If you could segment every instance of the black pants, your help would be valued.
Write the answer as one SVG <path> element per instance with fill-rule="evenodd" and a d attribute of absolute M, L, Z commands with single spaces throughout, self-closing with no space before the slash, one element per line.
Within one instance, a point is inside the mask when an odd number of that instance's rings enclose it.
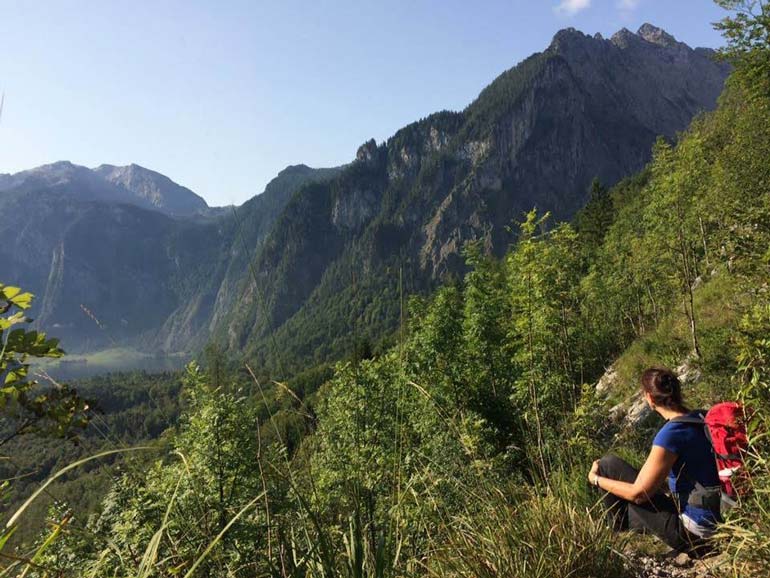
<path fill-rule="evenodd" d="M 683 527 L 676 504 L 672 498 L 658 491 L 648 502 L 640 504 L 633 503 L 609 493 L 604 494 L 603 501 L 611 527 L 616 531 L 632 530 L 638 532 L 654 534 L 675 550 L 696 555 L 705 553 L 706 545 L 702 539 L 690 533 Z M 632 483 L 636 480 L 638 470 L 620 458 L 614 455 L 607 455 L 600 460 L 599 475 L 611 479 Z"/>

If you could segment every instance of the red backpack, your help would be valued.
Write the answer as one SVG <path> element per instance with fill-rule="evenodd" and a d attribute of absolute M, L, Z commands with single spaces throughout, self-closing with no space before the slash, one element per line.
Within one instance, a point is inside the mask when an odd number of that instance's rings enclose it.
<path fill-rule="evenodd" d="M 746 493 L 746 485 L 741 483 L 741 479 L 745 477 L 744 460 L 743 455 L 748 447 L 748 441 L 743 407 L 735 402 L 723 402 L 715 405 L 703 416 L 699 418 L 683 416 L 671 420 L 678 422 L 700 424 L 705 424 L 705 433 L 711 444 L 716 460 L 719 477 L 723 492 L 733 500 Z"/>
<path fill-rule="evenodd" d="M 706 431 L 713 448 L 717 463 L 719 477 L 724 492 L 734 499 L 745 492 L 745 485 L 739 482 L 746 475 L 743 467 L 744 455 L 748 447 L 748 441 L 743 408 L 740 404 L 733 402 L 723 402 L 713 406 L 707 413 L 704 420 L 707 426 Z"/>

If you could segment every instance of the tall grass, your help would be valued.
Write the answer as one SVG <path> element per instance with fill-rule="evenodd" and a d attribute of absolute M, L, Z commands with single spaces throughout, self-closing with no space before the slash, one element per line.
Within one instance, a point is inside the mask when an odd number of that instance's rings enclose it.
<path fill-rule="evenodd" d="M 758 302 L 741 320 L 736 341 L 739 347 L 738 361 L 740 369 L 740 393 L 748 413 L 749 450 L 746 456 L 747 480 L 747 492 L 739 507 L 734 510 L 721 531 L 725 551 L 729 554 L 735 576 L 766 576 L 770 563 L 770 427 L 770 326 L 770 303 Z"/>
<path fill-rule="evenodd" d="M 718 538 L 723 544 L 723 549 L 727 553 L 733 576 L 766 576 L 770 565 L 770 461 L 767 456 L 753 451 L 749 455 L 747 461 L 751 474 L 748 485 L 748 493 L 722 526 Z"/>
<path fill-rule="evenodd" d="M 581 496 L 575 494 L 565 485 L 552 485 L 553 489 L 540 493 L 534 488 L 521 489 L 515 501 L 499 490 L 486 489 L 487 499 L 481 511 L 453 516 L 445 538 L 437 543 L 428 567 L 430 576 L 480 578 L 550 578 L 555 576 L 577 578 L 604 576 L 624 577 L 632 575 L 626 566 L 624 556 L 620 553 L 627 538 L 613 535 L 603 520 L 601 511 L 594 507 L 585 507 Z"/>
<path fill-rule="evenodd" d="M 9 540 L 16 530 L 18 522 L 30 505 L 53 483 L 59 478 L 82 465 L 111 455 L 134 452 L 151 451 L 157 449 L 150 446 L 139 446 L 135 447 L 103 451 L 91 456 L 86 457 L 69 464 L 44 481 L 40 486 L 14 513 L 7 522 L 4 530 L 0 537 L 0 559 L 4 561 L 0 569 L 0 578 L 16 576 L 23 578 L 33 572 L 41 571 L 43 576 L 51 575 L 51 570 L 40 564 L 41 558 L 47 550 L 60 536 L 65 530 L 72 515 L 65 515 L 61 521 L 53 524 L 52 530 L 39 545 L 26 555 L 20 555 L 3 551 Z M 148 546 L 148 552 L 152 552 L 153 548 L 158 548 L 151 542 Z M 140 568 L 140 576 L 146 576 L 150 574 L 142 574 L 143 564 Z M 173 497 L 169 508 L 173 502 Z"/>
<path fill-rule="evenodd" d="M 430 530 L 420 529 L 420 547 L 411 542 L 415 533 L 404 532 L 400 515 L 394 507 L 385 523 L 373 528 L 356 496 L 351 496 L 352 509 L 341 520 L 316 507 L 310 487 L 300 485 L 291 463 L 282 458 L 263 464 L 264 469 L 280 470 L 294 497 L 294 511 L 272 519 L 270 533 L 276 545 L 268 549 L 265 544 L 238 545 L 253 548 L 253 556 L 272 578 L 390 578 L 411 576 L 501 578 L 566 576 L 576 578 L 595 576 L 629 576 L 621 550 L 625 540 L 610 533 L 583 481 L 583 473 L 555 473 L 547 486 L 514 485 L 498 488 L 498 479 L 486 478 L 483 470 L 456 484 L 463 487 L 464 502 L 450 506 L 439 501 Z M 269 497 L 264 491 L 243 505 L 218 534 L 195 547 L 196 555 L 184 560 L 175 557 L 172 567 L 162 553 L 172 547 L 170 521 L 178 507 L 178 483 L 170 489 L 161 519 L 137 557 L 123 556 L 114 575 L 146 577 L 166 575 L 170 571 L 187 578 L 209 574 L 215 566 L 202 566 L 203 560 L 235 545 L 221 539 L 242 515 Z M 75 572 L 47 566 L 44 551 L 71 530 L 62 522 L 29 554 L 0 571 L 0 577 L 74 576 L 92 578 L 104 576 L 104 567 L 99 560 L 77 560 Z M 429 478 L 417 484 L 405 483 L 402 491 L 413 500 L 430 500 L 438 485 L 447 481 Z M 221 568 L 224 576 L 250 576 L 257 566 L 246 569 Z M 86 460 L 80 460 L 51 477 L 30 501 L 54 480 Z M 26 503 L 13 518 L 14 524 L 25 511 Z M 460 423 L 450 427 L 462 436 Z"/>

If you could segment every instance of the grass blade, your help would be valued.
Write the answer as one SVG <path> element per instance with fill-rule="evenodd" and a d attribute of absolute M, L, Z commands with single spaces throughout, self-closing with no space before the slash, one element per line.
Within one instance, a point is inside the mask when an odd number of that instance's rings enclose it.
<path fill-rule="evenodd" d="M 189 578 L 208 555 L 229 529 L 246 511 L 255 505 L 257 501 L 263 498 L 265 492 L 263 492 L 243 507 L 227 524 L 211 542 L 204 551 L 198 558 L 190 569 L 185 575 L 184 578 Z"/>
<path fill-rule="evenodd" d="M 17 521 L 21 515 L 38 496 L 54 481 L 69 471 L 85 463 L 111 455 L 116 454 L 137 451 L 159 450 L 158 448 L 149 446 L 138 446 L 136 447 L 105 451 L 82 459 L 68 465 L 49 478 L 23 503 L 6 524 L 6 528 L 11 528 Z"/>

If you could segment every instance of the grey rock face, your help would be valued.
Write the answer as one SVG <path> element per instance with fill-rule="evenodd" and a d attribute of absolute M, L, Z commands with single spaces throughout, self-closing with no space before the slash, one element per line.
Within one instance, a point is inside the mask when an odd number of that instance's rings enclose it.
<path fill-rule="evenodd" d="M 110 165 L 102 165 L 94 169 L 95 173 L 101 176 L 107 181 L 132 193 L 140 200 L 165 213 L 176 216 L 190 215 L 204 212 L 208 207 L 204 199 L 185 187 L 180 186 L 164 175 L 131 163 L 130 166 L 118 167 Z"/>
<path fill-rule="evenodd" d="M 621 423 L 622 428 L 631 429 L 648 417 L 652 412 L 641 390 L 637 385 L 636 391 L 624 401 L 612 407 L 609 411 L 609 417 L 612 421 Z M 673 370 L 683 387 L 685 394 L 688 387 L 698 382 L 702 376 L 702 371 L 693 365 L 693 360 L 689 357 Z M 595 386 L 598 395 L 607 395 L 614 389 L 628 385 L 620 383 L 618 375 L 613 365 L 605 373 Z"/>
<path fill-rule="evenodd" d="M 372 162 L 376 157 L 377 151 L 377 147 L 375 139 L 371 139 L 359 147 L 356 154 L 356 160 L 360 162 Z"/>
<path fill-rule="evenodd" d="M 376 193 L 370 190 L 363 189 L 355 189 L 348 194 L 341 195 L 334 201 L 334 205 L 332 211 L 332 221 L 335 226 L 351 230 L 354 230 L 359 228 L 376 214 L 378 209 L 378 201 Z"/>
<path fill-rule="evenodd" d="M 208 207 L 203 199 L 188 189 L 177 184 L 161 174 L 136 165 L 121 167 L 103 165 L 92 170 L 64 160 L 15 174 L 0 176 L 0 190 L 15 194 L 57 193 L 75 202 L 90 201 L 98 201 L 129 204 L 144 208 L 156 210 L 170 216 L 184 216 L 205 212 Z"/>
<path fill-rule="evenodd" d="M 558 32 L 549 48 L 498 78 L 465 112 L 468 125 L 480 110 L 489 111 L 498 92 L 508 92 L 514 97 L 510 103 L 499 108 L 491 125 L 470 131 L 481 137 L 473 140 L 454 139 L 458 157 L 469 162 L 468 178 L 450 193 L 456 208 L 451 211 L 443 201 L 425 229 L 426 244 L 422 247 L 423 264 L 435 274 L 442 274 L 454 250 L 446 244 L 491 235 L 496 250 L 508 244 L 502 232 L 511 219 L 533 207 L 554 212 L 556 218 L 569 218 L 585 202 L 587 185 L 594 176 L 609 185 L 638 170 L 649 160 L 651 146 L 658 135 L 672 138 L 687 126 L 696 113 L 713 108 L 729 69 L 713 61 L 711 50 L 694 50 L 648 23 L 636 34 L 624 29 L 608 40 L 569 29 Z M 463 234 L 462 229 L 474 214 L 481 215 L 480 227 Z M 434 235 L 438 228 L 453 233 Z"/>
<path fill-rule="evenodd" d="M 607 395 L 613 389 L 617 387 L 618 379 L 618 373 L 614 364 L 605 370 L 605 372 L 594 387 L 598 395 Z"/>
<path fill-rule="evenodd" d="M 646 41 L 655 44 L 665 47 L 673 47 L 681 44 L 674 37 L 663 30 L 649 23 L 645 23 L 638 30 L 637 34 Z"/>

